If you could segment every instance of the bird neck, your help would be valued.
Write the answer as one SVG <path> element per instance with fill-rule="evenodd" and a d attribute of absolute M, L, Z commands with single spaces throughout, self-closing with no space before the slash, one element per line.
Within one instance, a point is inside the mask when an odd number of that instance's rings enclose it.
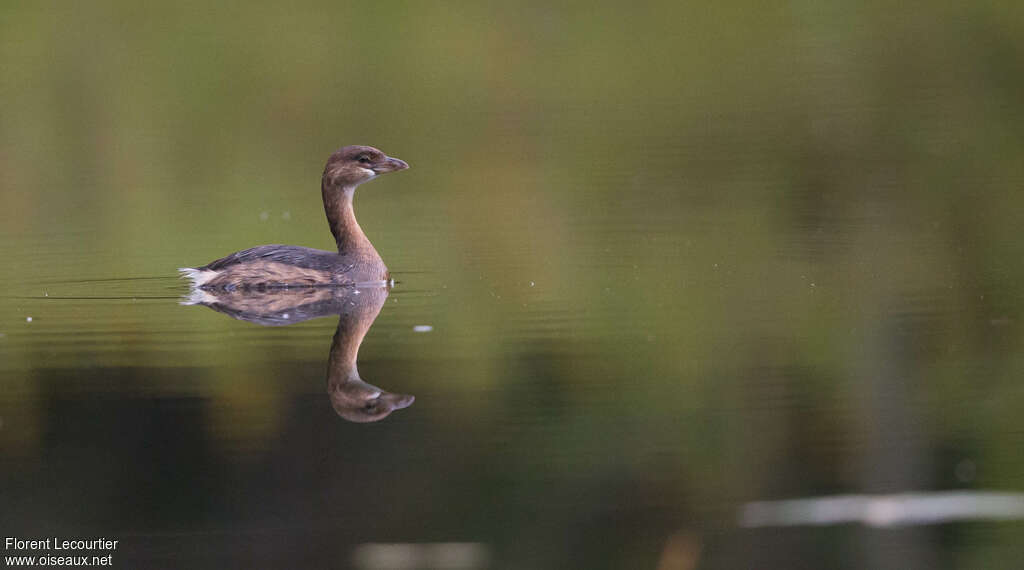
<path fill-rule="evenodd" d="M 388 288 L 366 288 L 350 294 L 345 300 L 345 311 L 339 315 L 339 320 L 330 350 L 328 362 L 328 391 L 335 407 L 339 410 L 361 407 L 366 400 L 380 394 L 383 390 L 362 380 L 357 369 L 357 356 L 362 341 L 378 315 L 388 295 Z"/>
<path fill-rule="evenodd" d="M 373 252 L 376 256 L 375 250 L 356 220 L 353 207 L 354 187 L 332 188 L 325 184 L 322 188 L 322 192 L 325 210 L 332 234 L 334 235 L 339 253 Z"/>

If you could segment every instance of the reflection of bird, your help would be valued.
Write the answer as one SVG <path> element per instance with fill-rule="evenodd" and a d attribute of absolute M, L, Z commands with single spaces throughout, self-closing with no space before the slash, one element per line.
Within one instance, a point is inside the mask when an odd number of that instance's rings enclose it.
<path fill-rule="evenodd" d="M 322 178 L 322 197 L 329 224 L 337 245 L 338 253 L 297 246 L 265 245 L 237 252 L 198 268 L 181 268 L 182 275 L 190 278 L 195 287 L 206 289 L 266 288 L 317 285 L 348 285 L 389 280 L 388 269 L 356 221 L 353 209 L 353 197 L 356 187 L 385 173 L 409 168 L 406 163 L 369 146 L 347 146 L 329 156 Z"/>
<path fill-rule="evenodd" d="M 332 341 L 328 365 L 328 393 L 335 411 L 343 418 L 355 422 L 370 422 L 382 419 L 396 409 L 402 409 L 411 405 L 415 398 L 411 395 L 393 394 L 362 381 L 357 368 L 357 356 L 362 340 L 379 313 L 388 295 L 388 287 L 353 289 L 358 298 L 348 302 L 340 316 L 338 326 Z"/>
<path fill-rule="evenodd" d="M 395 410 L 409 407 L 415 399 L 412 395 L 394 394 L 367 383 L 360 377 L 357 366 L 358 351 L 363 339 L 378 315 L 389 293 L 388 286 L 370 287 L 309 287 L 282 289 L 195 290 L 183 304 L 201 304 L 235 318 L 267 326 L 285 325 L 334 314 L 340 315 L 332 343 L 328 362 L 327 391 L 335 411 L 344 419 L 355 422 L 370 422 L 382 419 Z"/>

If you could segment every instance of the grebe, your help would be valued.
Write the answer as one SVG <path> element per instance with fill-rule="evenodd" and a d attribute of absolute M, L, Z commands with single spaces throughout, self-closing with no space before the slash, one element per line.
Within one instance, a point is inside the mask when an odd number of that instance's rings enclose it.
<path fill-rule="evenodd" d="M 337 253 L 298 246 L 266 245 L 239 251 L 200 267 L 179 269 L 183 276 L 191 279 L 194 287 L 207 290 L 249 288 L 271 288 L 301 286 L 377 284 L 391 279 L 387 267 L 357 222 L 353 210 L 353 198 L 356 187 L 385 173 L 407 169 L 409 165 L 400 159 L 389 157 L 374 147 L 354 145 L 341 148 L 330 156 L 323 172 L 321 190 L 326 215 L 337 245 Z"/>

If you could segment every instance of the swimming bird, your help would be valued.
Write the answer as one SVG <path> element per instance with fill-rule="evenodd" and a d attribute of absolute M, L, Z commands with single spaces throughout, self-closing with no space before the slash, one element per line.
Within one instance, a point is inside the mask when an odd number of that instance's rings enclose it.
<path fill-rule="evenodd" d="M 343 147 L 330 155 L 323 172 L 321 190 L 326 216 L 337 247 L 337 253 L 305 247 L 282 245 L 264 245 L 236 252 L 197 268 L 180 268 L 181 275 L 190 279 L 194 288 L 209 290 L 233 290 L 241 288 L 272 288 L 339 285 L 379 284 L 390 280 L 389 270 L 356 220 L 353 208 L 353 197 L 357 187 L 385 173 L 408 169 L 408 163 L 388 156 L 374 147 L 354 145 Z"/>

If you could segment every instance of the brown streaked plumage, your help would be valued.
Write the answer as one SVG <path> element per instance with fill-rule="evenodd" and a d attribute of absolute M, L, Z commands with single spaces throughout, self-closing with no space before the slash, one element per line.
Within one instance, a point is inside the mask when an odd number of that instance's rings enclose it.
<path fill-rule="evenodd" d="M 387 267 L 357 222 L 353 211 L 353 198 L 356 187 L 385 173 L 409 168 L 404 161 L 389 157 L 374 147 L 354 145 L 341 148 L 330 156 L 323 172 L 321 188 L 326 216 L 337 246 L 337 253 L 298 246 L 266 245 L 237 252 L 198 268 L 181 268 L 182 275 L 191 278 L 194 287 L 209 290 L 219 289 L 296 287 L 331 285 L 351 285 L 389 280 Z"/>

